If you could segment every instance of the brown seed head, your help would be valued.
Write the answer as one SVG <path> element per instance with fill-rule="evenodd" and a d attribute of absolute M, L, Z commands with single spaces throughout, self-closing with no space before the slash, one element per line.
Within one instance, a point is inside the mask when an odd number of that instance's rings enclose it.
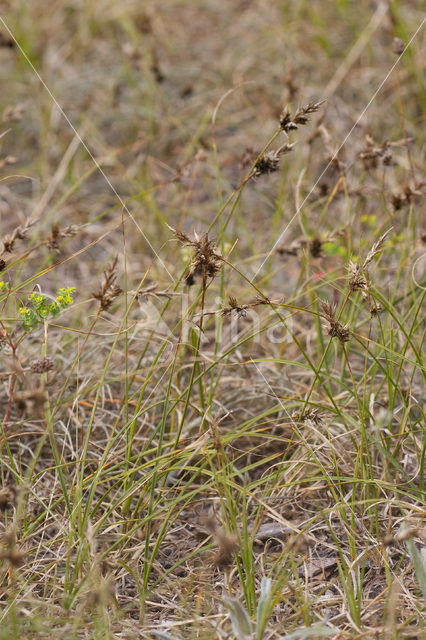
<path fill-rule="evenodd" d="M 387 167 L 393 164 L 391 145 L 387 140 L 380 144 L 376 144 L 372 136 L 368 134 L 366 137 L 364 149 L 360 154 L 360 156 L 366 169 L 375 168 L 378 166 L 380 158 Z"/>
<path fill-rule="evenodd" d="M 321 307 L 323 311 L 325 318 L 329 324 L 324 327 L 328 333 L 332 337 L 337 337 L 342 344 L 350 340 L 350 335 L 348 325 L 343 325 L 337 319 L 335 315 L 336 308 L 326 301 L 321 301 Z"/>
<path fill-rule="evenodd" d="M 2 549 L 0 552 L 0 561 L 7 561 L 12 567 L 16 568 L 22 566 L 25 560 L 25 553 L 21 550 L 16 548 L 16 537 L 14 531 L 8 531 L 3 534 L 1 541 Z"/>
<path fill-rule="evenodd" d="M 54 368 L 54 363 L 51 358 L 47 357 L 41 359 L 33 361 L 30 366 L 31 373 L 36 374 L 41 374 L 49 371 Z"/>
<path fill-rule="evenodd" d="M 116 271 L 118 257 L 117 255 L 113 262 L 104 273 L 104 279 L 102 284 L 98 291 L 92 293 L 92 296 L 99 301 L 99 306 L 101 312 L 109 308 L 116 297 L 117 297 L 122 293 L 122 289 L 116 284 L 116 280 L 117 276 Z"/>
<path fill-rule="evenodd" d="M 324 420 L 324 414 L 322 410 L 318 407 L 314 407 L 306 410 L 302 415 L 298 414 L 295 416 L 296 420 L 304 423 L 308 423 L 310 422 L 318 426 L 319 425 L 323 424 Z"/>
<path fill-rule="evenodd" d="M 29 230 L 37 221 L 37 219 L 32 220 L 28 218 L 24 225 L 20 225 L 15 228 L 11 233 L 4 237 L 3 242 L 4 251 L 9 253 L 13 252 L 16 240 L 24 240 Z"/>
<path fill-rule="evenodd" d="M 25 560 L 25 552 L 15 549 L 11 549 L 13 550 L 0 551 L 0 560 L 4 560 L 8 562 L 13 568 L 18 568 L 24 564 Z"/>
<path fill-rule="evenodd" d="M 219 548 L 212 558 L 212 562 L 218 569 L 222 570 L 228 568 L 233 562 L 233 558 L 239 547 L 237 536 L 233 534 L 226 534 L 213 516 L 205 518 L 203 523 L 206 528 L 213 536 Z"/>
<path fill-rule="evenodd" d="M 356 290 L 364 291 L 368 291 L 368 284 L 366 276 L 364 275 L 362 267 L 355 263 L 350 260 L 348 267 L 349 277 L 349 287 L 351 291 L 358 291 Z"/>
<path fill-rule="evenodd" d="M 16 504 L 17 495 L 17 491 L 15 486 L 11 485 L 8 485 L 1 489 L 0 490 L 0 511 L 4 512 L 10 507 Z"/>
<path fill-rule="evenodd" d="M 396 55 L 402 55 L 405 49 L 405 44 L 403 40 L 401 38 L 396 37 L 393 39 L 393 43 L 392 47 L 393 51 Z"/>
<path fill-rule="evenodd" d="M 229 315 L 234 311 L 238 317 L 246 317 L 249 306 L 247 305 L 239 305 L 235 297 L 230 296 L 228 302 L 229 306 L 222 309 L 222 315 L 225 316 Z"/>
<path fill-rule="evenodd" d="M 212 560 L 214 565 L 220 570 L 230 567 L 233 563 L 234 555 L 238 550 L 239 546 L 237 537 L 234 535 L 226 535 L 221 532 L 216 533 L 216 538 L 219 548 Z"/>
<path fill-rule="evenodd" d="M 14 48 L 16 45 L 15 41 L 7 35 L 2 32 L 0 32 L 0 47 L 9 48 Z"/>
<path fill-rule="evenodd" d="M 290 152 L 295 145 L 286 143 L 276 150 L 266 152 L 256 159 L 256 157 L 252 158 L 255 162 L 251 177 L 256 178 L 266 174 L 266 175 L 278 171 L 281 155 Z"/>
<path fill-rule="evenodd" d="M 60 229 L 58 225 L 54 224 L 51 229 L 51 234 L 45 242 L 48 249 L 55 253 L 59 253 L 60 251 L 59 243 L 61 239 L 74 236 L 78 232 L 79 228 L 77 225 L 70 225 L 62 229 Z"/>
<path fill-rule="evenodd" d="M 317 112 L 324 101 L 322 101 L 317 103 L 311 102 L 303 107 L 299 107 L 294 116 L 292 117 L 288 108 L 286 106 L 282 112 L 279 120 L 280 128 L 287 133 L 292 130 L 298 129 L 298 126 L 307 124 L 309 120 L 308 115 L 309 114 Z"/>
<path fill-rule="evenodd" d="M 379 240 L 374 243 L 365 260 L 362 266 L 362 269 L 365 270 L 369 263 L 373 260 L 375 256 L 381 252 L 385 241 L 392 230 L 393 227 L 390 227 L 379 239 Z"/>
<path fill-rule="evenodd" d="M 222 265 L 222 257 L 217 253 L 214 241 L 209 239 L 208 234 L 204 233 L 200 238 L 195 232 L 193 240 L 187 234 L 169 227 L 173 231 L 175 236 L 182 244 L 192 247 L 194 251 L 191 262 L 185 277 L 185 283 L 188 287 L 194 284 L 197 277 L 201 277 L 203 281 L 209 278 L 214 278 L 220 270 Z"/>
<path fill-rule="evenodd" d="M 387 534 L 383 540 L 384 544 L 388 546 L 393 544 L 400 543 L 412 538 L 417 537 L 424 537 L 426 534 L 426 528 L 416 527 L 409 527 L 405 528 L 401 528 L 397 533 L 393 534 Z"/>
<path fill-rule="evenodd" d="M 318 237 L 314 237 L 309 243 L 309 249 L 310 253 L 313 258 L 317 258 L 321 256 L 322 254 L 322 247 L 323 243 Z"/>

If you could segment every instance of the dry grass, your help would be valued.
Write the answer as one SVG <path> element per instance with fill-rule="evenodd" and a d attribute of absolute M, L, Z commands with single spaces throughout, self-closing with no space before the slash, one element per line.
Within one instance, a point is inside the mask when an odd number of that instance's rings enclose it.
<path fill-rule="evenodd" d="M 0 400 L 3 414 L 0 438 L 0 639 L 264 638 L 421 639 L 425 635 L 426 537 L 423 321 L 425 232 L 424 225 L 424 30 L 422 13 L 419 3 L 239 1 L 54 1 L 49 3 L 2 2 L 0 51 L 4 90 L 1 100 L 0 265 L 4 284 L 0 292 Z M 33 291 L 51 298 L 62 287 L 76 287 L 74 305 L 24 332 L 19 311 Z"/>

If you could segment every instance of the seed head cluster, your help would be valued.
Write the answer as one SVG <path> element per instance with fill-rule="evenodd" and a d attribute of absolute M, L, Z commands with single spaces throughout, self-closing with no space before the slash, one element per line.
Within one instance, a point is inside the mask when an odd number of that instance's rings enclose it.
<path fill-rule="evenodd" d="M 51 251 L 55 253 L 60 253 L 59 241 L 62 239 L 76 235 L 79 229 L 78 225 L 70 225 L 62 229 L 60 229 L 58 225 L 54 224 L 51 229 L 51 235 L 47 238 L 46 243 L 47 248 Z"/>
<path fill-rule="evenodd" d="M 104 273 L 104 279 L 102 284 L 98 291 L 92 293 L 92 296 L 99 301 L 99 306 L 101 312 L 109 308 L 115 299 L 122 293 L 122 289 L 116 284 L 116 280 L 117 276 L 116 272 L 118 257 L 116 257 L 113 262 Z"/>
<path fill-rule="evenodd" d="M 235 297 L 229 295 L 228 302 L 228 306 L 221 309 L 221 314 L 224 316 L 229 316 L 234 313 L 238 318 L 246 317 L 249 310 L 260 305 L 270 305 L 272 301 L 268 298 L 262 298 L 261 296 L 257 295 L 253 301 L 246 303 L 248 304 L 239 303 Z"/>
<path fill-rule="evenodd" d="M 9 234 L 4 237 L 3 242 L 3 251 L 7 253 L 12 253 L 15 247 L 16 240 L 24 240 L 30 228 L 36 224 L 37 219 L 28 219 L 23 225 L 19 225 Z"/>
<path fill-rule="evenodd" d="M 406 184 L 401 192 L 393 194 L 391 198 L 391 202 L 393 207 L 395 211 L 400 210 L 404 206 L 408 206 L 413 202 L 415 198 L 420 198 L 423 194 L 421 189 L 426 185 L 426 180 L 424 180 L 414 183 L 416 184 Z"/>
<path fill-rule="evenodd" d="M 320 408 L 316 407 L 308 408 L 304 413 L 295 415 L 296 420 L 305 423 L 311 423 L 317 426 L 323 424 L 324 420 L 324 413 Z"/>
<path fill-rule="evenodd" d="M 6 485 L 4 488 L 0 489 L 0 511 L 4 512 L 12 506 L 16 504 L 17 495 L 17 491 L 14 485 Z"/>
<path fill-rule="evenodd" d="M 48 357 L 44 357 L 44 358 L 36 360 L 31 363 L 30 368 L 31 373 L 36 374 L 41 374 L 49 371 L 54 368 L 54 363 L 52 359 Z"/>
<path fill-rule="evenodd" d="M 267 175 L 276 172 L 279 168 L 280 157 L 284 154 L 290 152 L 295 145 L 286 143 L 276 150 L 267 152 L 261 155 L 256 159 L 255 154 L 252 154 L 252 160 L 254 160 L 254 165 L 251 177 L 256 178 L 262 175 Z"/>
<path fill-rule="evenodd" d="M 222 309 L 222 316 L 228 316 L 234 312 L 239 317 L 246 317 L 249 307 L 248 305 L 240 305 L 235 297 L 230 296 L 228 302 L 229 306 Z"/>
<path fill-rule="evenodd" d="M 323 254 L 323 245 L 327 243 L 334 243 L 338 237 L 342 236 L 344 232 L 343 230 L 336 230 L 327 237 L 323 237 L 315 236 L 311 239 L 305 238 L 295 241 L 288 245 L 279 246 L 275 251 L 281 256 L 297 256 L 303 249 L 308 250 L 312 258 L 320 258 Z"/>
<path fill-rule="evenodd" d="M 392 166 L 394 163 L 392 153 L 393 148 L 400 147 L 408 147 L 409 144 L 413 142 L 413 138 L 405 138 L 394 141 L 385 140 L 383 143 L 376 143 L 372 136 L 368 134 L 365 139 L 364 150 L 360 153 L 360 157 L 366 169 L 375 168 L 379 166 L 380 159 L 384 166 Z"/>
<path fill-rule="evenodd" d="M 170 227 L 176 237 L 183 245 L 192 247 L 194 251 L 190 265 L 185 275 L 185 285 L 192 286 L 195 282 L 197 277 L 201 277 L 203 282 L 210 278 L 214 278 L 220 270 L 222 265 L 222 257 L 217 253 L 214 241 L 209 239 L 208 234 L 205 233 L 200 236 L 194 232 L 194 239 L 192 239 L 185 233 Z"/>
<path fill-rule="evenodd" d="M 324 101 L 318 102 L 311 102 L 304 106 L 297 109 L 296 113 L 292 117 L 288 107 L 284 108 L 280 116 L 279 123 L 282 130 L 288 133 L 292 130 L 297 130 L 302 125 L 306 125 L 309 121 L 308 115 L 317 112 Z"/>
<path fill-rule="evenodd" d="M 250 178 L 255 179 L 263 175 L 268 175 L 279 170 L 280 162 L 281 155 L 288 153 L 293 149 L 294 145 L 287 142 L 275 150 L 266 151 L 260 155 L 255 153 L 253 149 L 247 148 L 242 160 L 243 166 L 251 166 L 251 171 Z M 297 130 L 299 126 L 307 124 L 309 120 L 308 115 L 317 111 L 323 102 L 316 103 L 312 102 L 304 106 L 299 108 L 293 116 L 287 107 L 282 111 L 279 121 L 280 130 L 284 132 L 287 136 L 291 130 Z"/>
<path fill-rule="evenodd" d="M 239 549 L 238 539 L 236 535 L 226 533 L 216 520 L 216 519 L 212 517 L 204 518 L 204 525 L 209 532 L 214 538 L 218 548 L 212 559 L 212 563 L 220 570 L 229 568 L 233 562 L 234 555 Z"/>
<path fill-rule="evenodd" d="M 404 41 L 400 38 L 396 36 L 393 40 L 393 43 L 392 48 L 394 53 L 399 56 L 403 53 L 405 49 L 405 45 Z"/>
<path fill-rule="evenodd" d="M 369 135 L 366 135 L 364 150 L 360 154 L 360 156 L 366 169 L 377 168 L 380 158 L 385 166 L 391 166 L 393 162 L 391 149 L 388 140 L 379 145 L 376 145 L 373 138 Z"/>
<path fill-rule="evenodd" d="M 328 302 L 326 301 L 321 301 L 321 306 L 324 316 L 324 317 L 328 324 L 324 326 L 330 336 L 338 338 L 342 344 L 350 340 L 350 336 L 349 329 L 348 325 L 343 325 L 336 317 L 336 307 Z"/>
<path fill-rule="evenodd" d="M 369 296 L 370 292 L 370 281 L 367 268 L 372 261 L 382 250 L 385 241 L 392 229 L 392 228 L 386 231 L 372 247 L 368 253 L 365 259 L 362 263 L 355 263 L 350 261 L 348 266 L 349 278 L 349 286 L 350 292 L 360 291 L 365 298 Z"/>
<path fill-rule="evenodd" d="M 25 560 L 25 552 L 18 548 L 16 542 L 16 537 L 13 531 L 9 531 L 4 533 L 0 541 L 1 545 L 0 550 L 0 561 L 7 561 L 12 568 L 17 568 L 23 565 Z"/>

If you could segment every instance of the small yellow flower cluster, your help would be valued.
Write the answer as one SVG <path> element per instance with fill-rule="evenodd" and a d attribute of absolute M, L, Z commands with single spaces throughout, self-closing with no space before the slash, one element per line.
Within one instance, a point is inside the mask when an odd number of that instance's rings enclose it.
<path fill-rule="evenodd" d="M 56 300 L 62 308 L 63 307 L 70 306 L 73 302 L 72 294 L 75 290 L 75 287 L 70 287 L 66 288 L 62 288 L 59 290 L 59 294 L 56 299 Z"/>

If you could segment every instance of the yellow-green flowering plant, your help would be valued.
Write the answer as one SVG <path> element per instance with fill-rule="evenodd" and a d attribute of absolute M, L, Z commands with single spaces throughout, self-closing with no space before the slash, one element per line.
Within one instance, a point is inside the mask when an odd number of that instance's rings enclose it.
<path fill-rule="evenodd" d="M 28 301 L 31 306 L 23 306 L 19 308 L 19 312 L 23 329 L 27 332 L 39 327 L 44 320 L 55 317 L 59 314 L 62 309 L 66 309 L 73 304 L 73 294 L 76 287 L 65 287 L 58 290 L 55 300 L 51 302 L 42 294 L 33 292 L 28 297 Z"/>
<path fill-rule="evenodd" d="M 5 415 L 3 421 L 3 429 L 5 429 L 9 421 L 13 402 L 13 394 L 17 376 L 22 380 L 23 370 L 18 357 L 17 352 L 25 337 L 31 331 L 37 329 L 48 319 L 56 317 L 63 310 L 69 307 L 73 304 L 73 294 L 76 287 L 63 287 L 58 290 L 55 298 L 52 300 L 48 298 L 40 292 L 33 292 L 29 294 L 25 304 L 19 308 L 18 321 L 14 323 L 11 332 L 9 332 L 0 317 L 0 348 L 8 344 L 13 362 L 10 377 L 8 399 Z M 0 281 L 0 293 L 10 294 L 10 288 L 7 282 Z M 23 334 L 17 333 L 20 323 L 23 330 Z"/>

